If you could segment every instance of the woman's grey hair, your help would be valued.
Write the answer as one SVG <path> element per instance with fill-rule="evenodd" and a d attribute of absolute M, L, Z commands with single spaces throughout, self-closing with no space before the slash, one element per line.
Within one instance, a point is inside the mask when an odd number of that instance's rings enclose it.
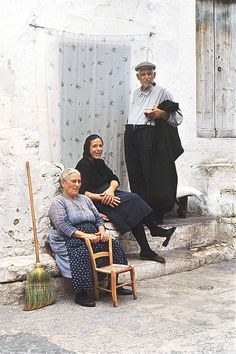
<path fill-rule="evenodd" d="M 54 196 L 60 195 L 62 193 L 63 189 L 61 183 L 63 181 L 68 181 L 71 174 L 75 173 L 79 173 L 80 175 L 80 172 L 76 169 L 71 168 L 68 168 L 64 169 L 61 173 L 59 177 L 59 182 L 58 180 L 56 190 Z"/>
<path fill-rule="evenodd" d="M 60 183 L 63 181 L 68 181 L 70 176 L 70 175 L 75 173 L 80 174 L 80 172 L 76 169 L 71 168 L 67 168 L 63 170 L 61 174 L 59 179 Z"/>

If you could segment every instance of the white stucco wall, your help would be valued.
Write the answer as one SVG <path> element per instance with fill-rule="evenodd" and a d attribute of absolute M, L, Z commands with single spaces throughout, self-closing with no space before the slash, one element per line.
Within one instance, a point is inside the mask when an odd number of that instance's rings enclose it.
<path fill-rule="evenodd" d="M 25 163 L 27 159 L 31 162 L 31 166 L 39 234 L 41 245 L 47 234 L 47 221 L 45 217 L 50 200 L 54 192 L 59 168 L 50 162 L 44 152 L 44 138 L 39 127 L 46 122 L 47 112 L 45 107 L 38 107 L 38 95 L 44 88 L 45 83 L 37 72 L 39 56 L 36 33 L 41 29 L 36 29 L 28 24 L 79 33 L 92 34 L 144 34 L 155 33 L 150 40 L 149 60 L 157 63 L 157 80 L 161 85 L 169 88 L 180 105 L 184 114 L 184 121 L 179 129 L 185 151 L 177 163 L 180 184 L 188 184 L 196 187 L 203 191 L 206 202 L 202 209 L 206 214 L 230 216 L 234 214 L 235 195 L 233 193 L 234 176 L 233 171 L 233 153 L 236 141 L 232 139 L 205 139 L 196 137 L 195 76 L 195 0 L 189 0 L 140 0 L 20 0 L 1 0 L 0 35 L 1 39 L 0 54 L 0 113 L 1 117 L 0 138 L 0 256 L 27 254 L 32 252 L 32 235 L 25 167 Z M 133 73 L 134 86 L 138 84 Z"/>

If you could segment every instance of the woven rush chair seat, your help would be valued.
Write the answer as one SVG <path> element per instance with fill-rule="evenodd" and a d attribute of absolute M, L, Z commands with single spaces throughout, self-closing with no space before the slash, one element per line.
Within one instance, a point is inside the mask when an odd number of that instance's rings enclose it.
<path fill-rule="evenodd" d="M 116 264 L 113 264 L 109 265 L 99 268 L 99 272 L 103 273 L 107 273 L 108 275 L 111 271 L 115 271 L 117 273 L 123 273 L 128 271 L 131 270 L 131 266 L 129 265 Z"/>

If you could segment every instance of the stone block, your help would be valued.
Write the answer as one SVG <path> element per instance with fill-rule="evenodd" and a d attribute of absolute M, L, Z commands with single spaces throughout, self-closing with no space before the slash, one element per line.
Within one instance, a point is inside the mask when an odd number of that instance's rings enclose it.
<path fill-rule="evenodd" d="M 236 240 L 236 217 L 229 217 L 231 218 L 224 217 L 220 217 L 218 221 L 217 235 L 217 239 L 223 240 L 227 240 L 229 242 L 235 242 Z"/>
<path fill-rule="evenodd" d="M 167 219 L 165 225 L 163 225 L 164 228 L 168 228 L 174 226 L 177 228 L 167 248 L 163 248 L 162 244 L 165 238 L 157 237 L 152 237 L 148 228 L 145 228 L 146 233 L 149 244 L 152 249 L 158 252 L 165 249 L 170 250 L 187 247 L 197 246 L 211 244 L 216 238 L 216 234 L 217 224 L 216 220 L 210 218 L 202 217 L 190 217 L 185 219 L 177 218 Z M 125 253 L 129 254 L 138 253 L 139 251 L 139 247 L 133 235 L 130 232 L 118 237 L 124 249 Z"/>
<path fill-rule="evenodd" d="M 7 283 L 25 280 L 28 272 L 33 269 L 35 262 L 35 255 L 30 255 L 26 256 L 6 257 L 1 259 L 0 270 L 0 283 Z M 59 269 L 56 265 L 55 260 L 48 254 L 41 254 L 40 259 L 41 263 L 45 268 L 52 276 L 56 276 L 60 275 Z"/>

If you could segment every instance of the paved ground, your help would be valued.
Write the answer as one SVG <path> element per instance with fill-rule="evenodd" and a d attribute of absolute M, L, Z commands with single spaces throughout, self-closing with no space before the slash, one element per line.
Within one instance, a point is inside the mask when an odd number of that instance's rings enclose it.
<path fill-rule="evenodd" d="M 0 353 L 45 353 L 49 354 L 58 353 L 125 353 L 146 354 L 144 353 L 177 354 L 189 353 L 196 354 L 210 354 L 214 353 L 227 354 L 236 354 L 236 322 L 235 318 L 236 306 L 236 287 L 235 270 L 236 260 L 203 267 L 190 272 L 176 274 L 145 281 L 138 283 L 138 298 L 135 302 L 131 297 L 119 297 L 119 308 L 112 308 L 110 297 L 104 296 L 95 308 L 83 308 L 73 303 L 73 298 L 59 299 L 54 305 L 35 311 L 26 312 L 22 311 L 22 306 L 0 306 Z"/>

